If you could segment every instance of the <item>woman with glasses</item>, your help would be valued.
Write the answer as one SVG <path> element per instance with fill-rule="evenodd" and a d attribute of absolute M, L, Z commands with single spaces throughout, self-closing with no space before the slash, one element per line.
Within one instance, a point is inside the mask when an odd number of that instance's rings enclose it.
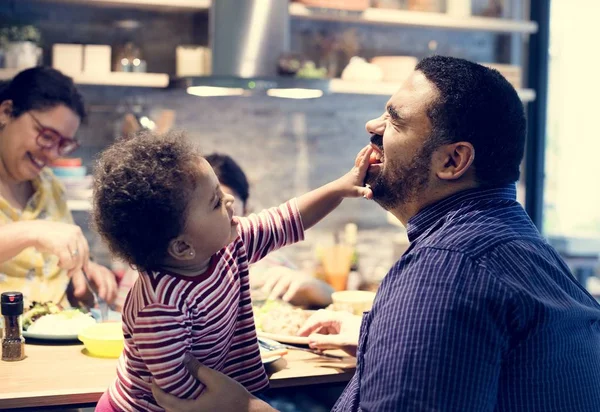
<path fill-rule="evenodd" d="M 97 288 L 100 296 L 111 302 L 116 297 L 116 283 L 114 275 L 106 268 L 90 261 L 88 244 L 79 226 L 75 225 L 70 212 L 67 207 L 64 189 L 48 167 L 52 162 L 73 152 L 79 145 L 75 135 L 85 115 L 83 99 L 70 78 L 53 69 L 45 67 L 37 67 L 20 72 L 10 82 L 0 85 L 0 292 L 14 290 L 22 292 L 27 301 L 66 303 L 67 289 L 71 289 L 75 298 L 89 297 L 83 270 Z"/>

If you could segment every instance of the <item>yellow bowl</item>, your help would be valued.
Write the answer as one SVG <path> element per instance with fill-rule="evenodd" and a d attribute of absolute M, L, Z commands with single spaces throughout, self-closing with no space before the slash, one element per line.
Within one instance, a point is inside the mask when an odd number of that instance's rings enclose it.
<path fill-rule="evenodd" d="M 121 322 L 105 322 L 92 325 L 86 328 L 78 335 L 78 339 L 83 342 L 85 347 L 90 355 L 98 357 L 109 358 L 118 358 L 123 350 L 124 344 L 124 340 Z"/>
<path fill-rule="evenodd" d="M 363 312 L 368 311 L 372 308 L 374 297 L 375 299 L 375 292 L 350 290 L 348 291 L 339 291 L 332 294 L 333 307 L 338 310 L 346 310 L 350 311 L 356 315 L 362 315 Z"/>

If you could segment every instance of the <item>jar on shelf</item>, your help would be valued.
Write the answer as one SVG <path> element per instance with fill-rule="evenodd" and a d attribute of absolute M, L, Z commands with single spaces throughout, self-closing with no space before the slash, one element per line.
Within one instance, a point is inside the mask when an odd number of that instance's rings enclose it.
<path fill-rule="evenodd" d="M 407 6 L 408 10 L 416 11 L 429 12 L 436 12 L 440 13 L 445 11 L 445 0 L 407 0 Z"/>

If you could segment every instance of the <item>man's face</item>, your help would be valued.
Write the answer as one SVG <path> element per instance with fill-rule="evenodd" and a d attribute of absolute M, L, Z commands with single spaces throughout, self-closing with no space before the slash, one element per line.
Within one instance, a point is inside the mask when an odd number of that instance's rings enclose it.
<path fill-rule="evenodd" d="M 432 128 L 427 112 L 428 107 L 438 96 L 438 91 L 421 72 L 415 71 L 387 103 L 385 114 L 368 122 L 366 128 L 369 133 L 377 135 L 371 139 L 375 152 L 382 160 L 370 166 L 365 182 L 371 186 L 375 201 L 385 209 L 389 210 L 416 199 L 422 191 L 428 187 L 431 177 L 431 158 L 435 149 L 429 141 Z"/>

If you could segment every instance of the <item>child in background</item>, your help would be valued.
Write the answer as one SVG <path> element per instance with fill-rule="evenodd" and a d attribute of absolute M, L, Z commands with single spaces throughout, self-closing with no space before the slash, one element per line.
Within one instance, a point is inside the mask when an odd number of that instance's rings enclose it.
<path fill-rule="evenodd" d="M 339 205 L 344 197 L 372 197 L 372 192 L 363 185 L 372 148 L 366 147 L 359 153 L 352 171 L 333 182 L 274 208 L 243 218 L 233 217 L 233 197 L 224 193 L 211 166 L 183 135 L 172 133 L 163 136 L 143 132 L 128 139 L 118 141 L 101 155 L 94 175 L 94 224 L 114 254 L 137 268 L 141 274 L 126 299 L 123 312 L 124 351 L 118 363 L 116 380 L 99 401 L 96 411 L 162 411 L 151 395 L 151 379 L 164 390 L 181 398 L 196 398 L 204 387 L 182 367 L 183 356 L 189 352 L 205 365 L 229 375 L 253 392 L 267 388 L 268 382 L 260 357 L 252 313 L 247 265 L 259 260 L 270 252 L 303 239 L 303 232 L 315 224 Z"/>

